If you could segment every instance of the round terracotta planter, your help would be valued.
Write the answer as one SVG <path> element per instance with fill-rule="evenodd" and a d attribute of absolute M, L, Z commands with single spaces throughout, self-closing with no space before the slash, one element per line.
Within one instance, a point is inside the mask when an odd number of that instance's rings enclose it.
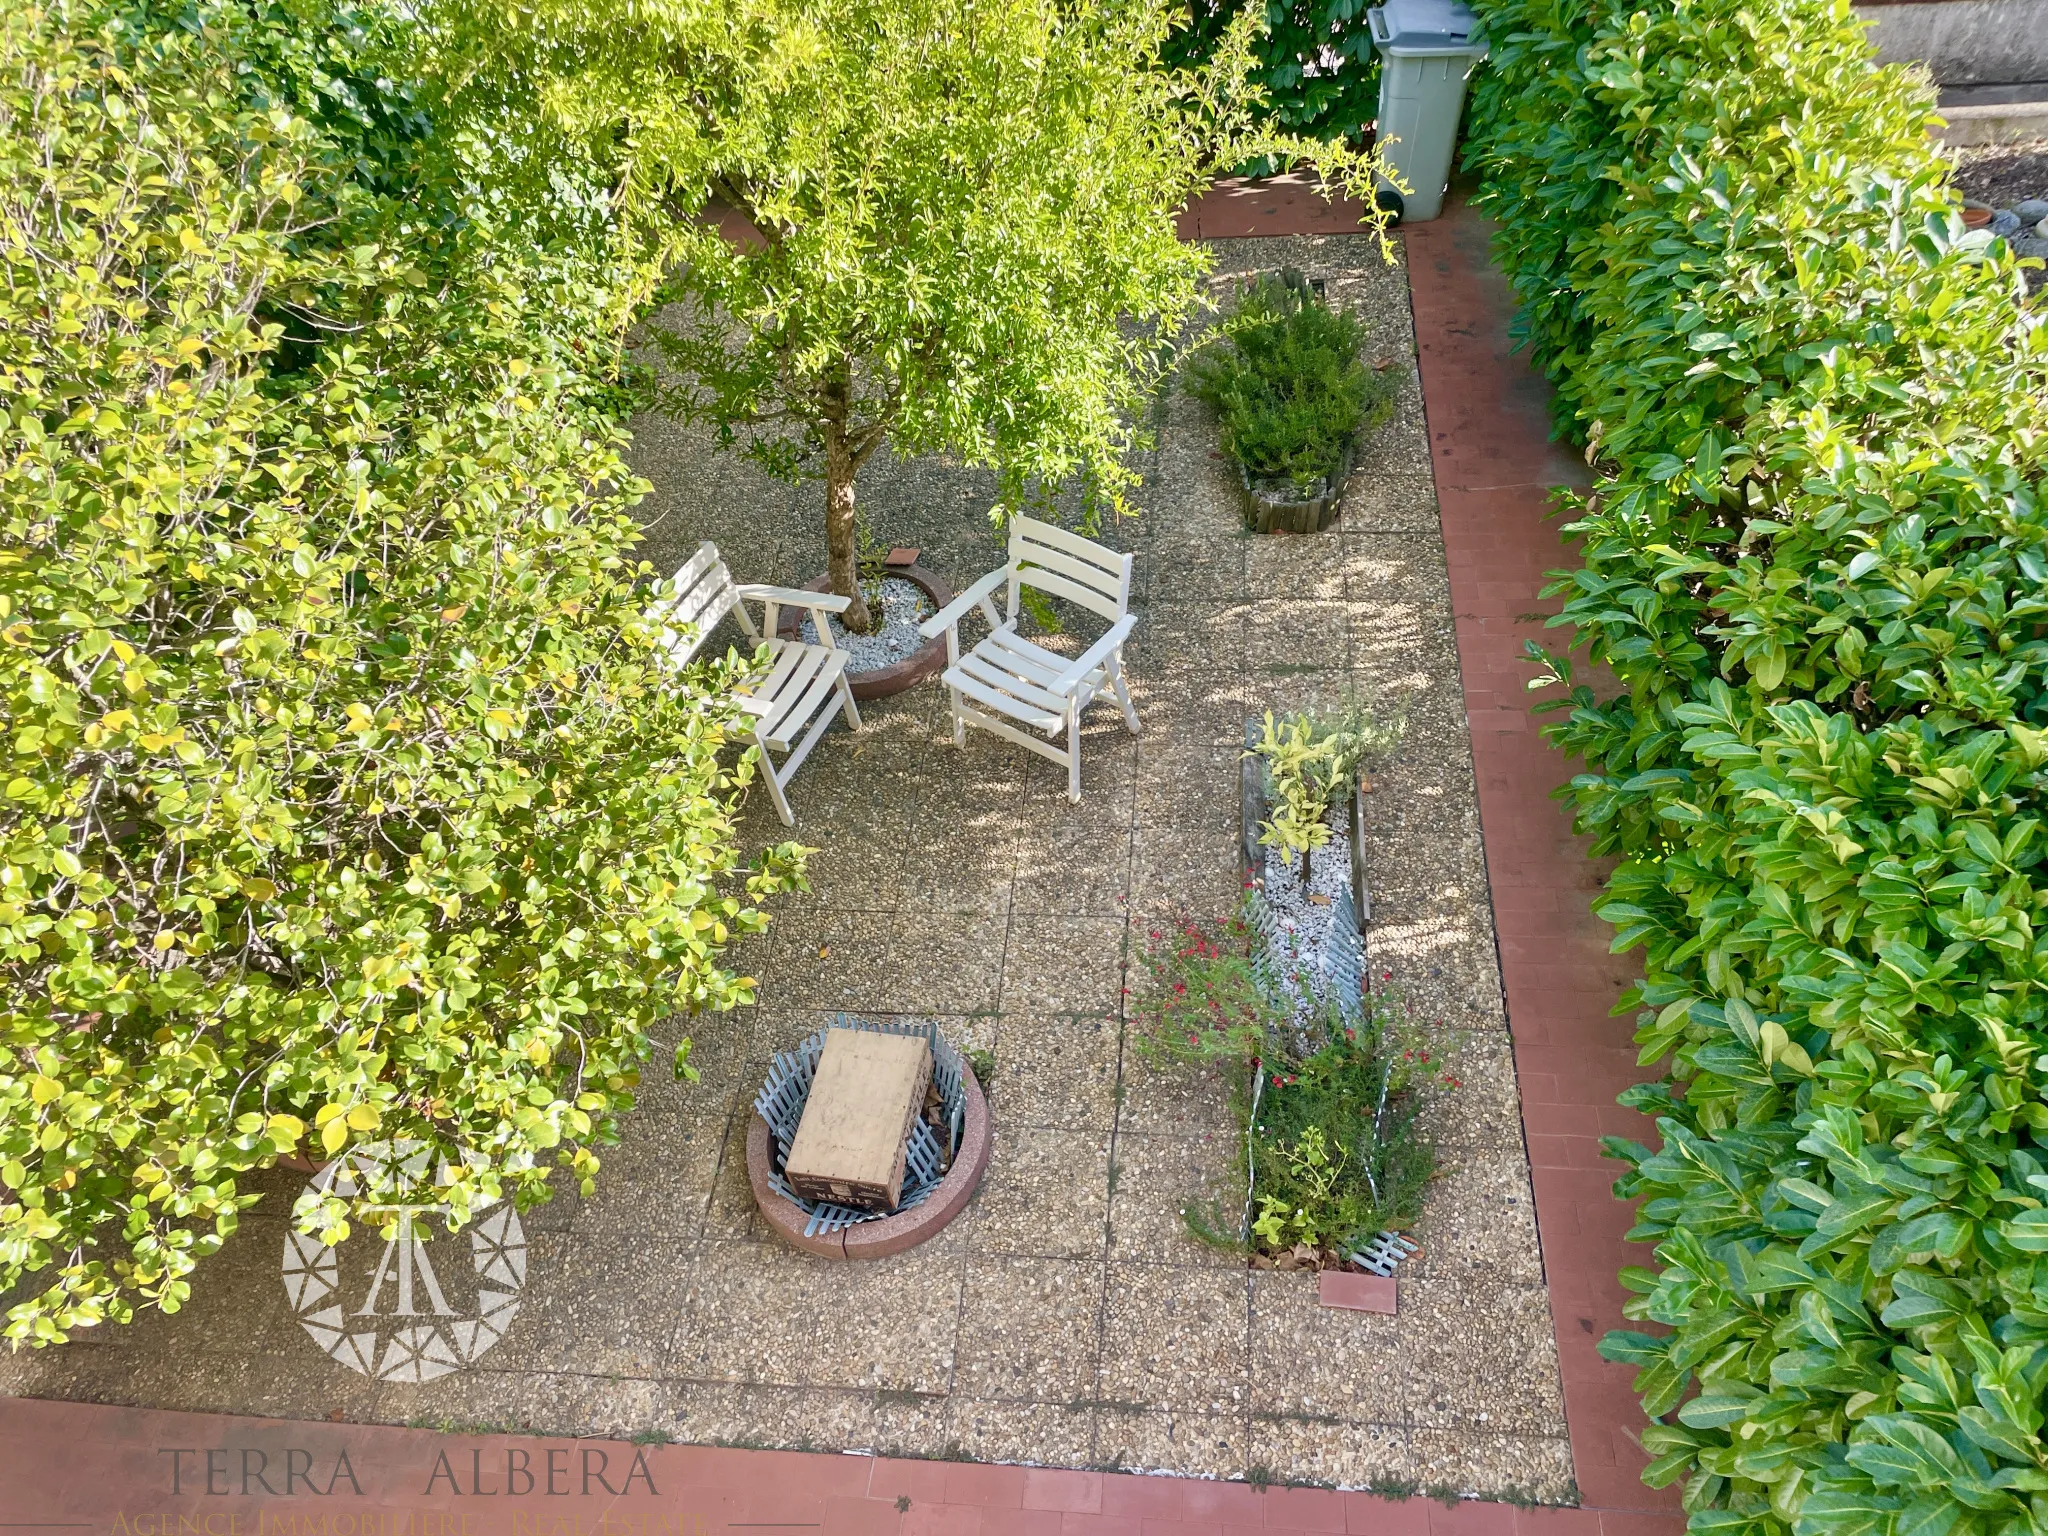
<path fill-rule="evenodd" d="M 807 1212 L 771 1187 L 768 1178 L 773 1156 L 771 1127 L 758 1113 L 752 1115 L 747 1142 L 747 1167 L 756 1202 L 773 1229 L 791 1244 L 810 1253 L 833 1259 L 874 1259 L 900 1253 L 932 1237 L 964 1210 L 979 1184 L 990 1158 L 992 1140 L 987 1102 L 978 1082 L 970 1073 L 963 1073 L 966 1109 L 961 1145 L 949 1171 L 925 1202 L 906 1212 L 857 1224 L 832 1233 L 806 1236 Z"/>
<path fill-rule="evenodd" d="M 1967 229 L 1976 229 L 1988 226 L 1996 211 L 1986 206 L 1965 204 L 1962 214 L 1963 223 Z"/>
<path fill-rule="evenodd" d="M 930 639 L 904 659 L 874 670 L 846 673 L 855 700 L 861 702 L 895 695 L 943 671 L 945 664 L 945 643 L 943 636 Z M 918 565 L 904 567 L 891 567 L 885 574 L 912 582 L 926 594 L 938 611 L 952 601 L 954 594 L 942 578 Z M 809 615 L 801 610 L 786 610 L 779 618 L 777 632 L 783 638 L 794 639 Z M 829 576 L 821 575 L 804 584 L 804 590 L 822 592 L 830 590 Z"/>

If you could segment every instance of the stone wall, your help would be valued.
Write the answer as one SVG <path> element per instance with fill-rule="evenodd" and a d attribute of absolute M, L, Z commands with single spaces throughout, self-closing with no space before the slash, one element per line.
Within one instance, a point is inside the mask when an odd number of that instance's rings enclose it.
<path fill-rule="evenodd" d="M 2048 81 L 2048 0 L 1908 0 L 1904 3 L 1858 4 L 1856 13 L 1870 24 L 1881 57 L 1888 62 L 1925 61 L 1938 85 L 1961 86 Z"/>

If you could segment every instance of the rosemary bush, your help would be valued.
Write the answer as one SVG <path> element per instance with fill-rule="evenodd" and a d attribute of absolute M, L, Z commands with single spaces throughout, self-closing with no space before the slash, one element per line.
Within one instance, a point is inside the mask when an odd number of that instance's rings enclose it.
<path fill-rule="evenodd" d="M 1224 449 L 1255 479 L 1288 480 L 1304 492 L 1337 471 L 1354 436 L 1383 424 L 1392 411 L 1401 375 L 1395 368 L 1374 369 L 1363 360 L 1366 331 L 1358 317 L 1331 309 L 1313 294 L 1300 272 L 1261 275 L 1247 287 L 1236 310 L 1190 362 L 1187 388 L 1217 412 Z"/>

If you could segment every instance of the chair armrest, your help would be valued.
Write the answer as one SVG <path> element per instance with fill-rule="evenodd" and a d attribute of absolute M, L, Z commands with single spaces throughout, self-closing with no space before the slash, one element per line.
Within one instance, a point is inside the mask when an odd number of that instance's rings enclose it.
<path fill-rule="evenodd" d="M 989 573 L 962 592 L 936 614 L 918 625 L 921 638 L 930 639 L 956 626 L 969 610 L 978 603 L 986 604 L 986 598 L 1006 582 L 1010 574 L 1009 568 L 1005 567 Z"/>
<path fill-rule="evenodd" d="M 1136 616 L 1128 614 L 1121 618 L 1060 676 L 1046 686 L 1049 692 L 1064 694 L 1072 691 L 1113 652 L 1121 646 L 1135 627 Z"/>
<path fill-rule="evenodd" d="M 829 650 L 836 649 L 827 615 L 843 612 L 850 604 L 851 598 L 831 593 L 761 584 L 735 585 L 734 591 L 740 598 L 759 602 L 763 605 L 765 638 L 774 639 L 778 629 L 781 609 L 786 606 L 806 609 L 810 614 L 818 645 Z M 738 612 L 744 625 L 746 612 L 742 607 Z"/>
<path fill-rule="evenodd" d="M 832 593 L 789 588 L 765 584 L 736 585 L 735 590 L 742 598 L 785 606 L 799 606 L 834 614 L 843 612 L 850 604 L 851 598 Z"/>

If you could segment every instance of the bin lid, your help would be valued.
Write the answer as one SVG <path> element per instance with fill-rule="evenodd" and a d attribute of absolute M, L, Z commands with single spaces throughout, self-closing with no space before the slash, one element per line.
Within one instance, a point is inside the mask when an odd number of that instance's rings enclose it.
<path fill-rule="evenodd" d="M 1485 43 L 1473 40 L 1479 24 L 1474 11 L 1460 0 L 1389 0 L 1369 13 L 1374 42 L 1384 52 L 1427 51 L 1434 52 L 1485 52 Z"/>

